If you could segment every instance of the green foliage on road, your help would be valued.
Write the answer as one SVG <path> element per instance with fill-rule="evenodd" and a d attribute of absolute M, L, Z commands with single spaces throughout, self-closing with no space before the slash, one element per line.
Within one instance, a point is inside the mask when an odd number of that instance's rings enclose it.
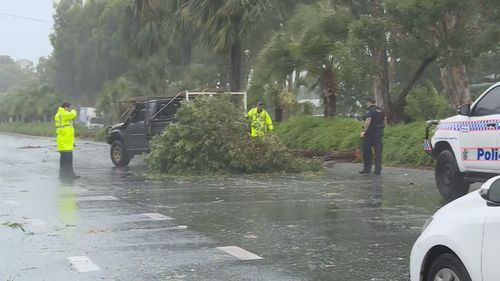
<path fill-rule="evenodd" d="M 151 151 L 145 159 L 153 171 L 168 174 L 199 174 L 222 173 L 262 173 L 319 171 L 321 167 L 319 162 L 293 157 L 277 137 L 271 136 L 255 139 L 251 138 L 247 130 L 247 122 L 241 109 L 234 106 L 227 97 L 207 97 L 197 99 L 192 102 L 184 104 L 178 112 L 179 122 L 169 126 L 163 134 L 154 138 L 152 142 Z"/>
<path fill-rule="evenodd" d="M 288 147 L 294 149 L 305 149 L 317 151 L 348 151 L 360 148 L 361 142 L 359 135 L 362 123 L 354 119 L 340 118 L 336 118 L 325 120 L 321 118 L 304 116 L 294 118 L 289 121 L 277 125 L 275 132 Z M 385 129 L 384 142 L 383 160 L 386 165 L 409 166 L 431 166 L 433 162 L 432 158 L 423 152 L 422 143 L 425 130 L 425 122 L 415 122 L 409 124 L 390 126 Z"/>
<path fill-rule="evenodd" d="M 18 122 L 13 122 L 11 123 L 0 123 L 0 132 L 5 132 L 21 134 L 27 135 L 38 136 L 55 137 L 56 131 L 53 123 L 47 122 L 22 123 Z M 92 139 L 98 141 L 105 141 L 106 137 L 105 129 L 91 130 L 85 127 L 81 126 L 75 126 L 75 133 L 76 137 L 87 139 Z"/>

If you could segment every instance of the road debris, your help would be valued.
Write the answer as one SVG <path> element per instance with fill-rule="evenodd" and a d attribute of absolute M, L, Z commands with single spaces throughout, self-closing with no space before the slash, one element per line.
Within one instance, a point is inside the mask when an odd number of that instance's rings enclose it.
<path fill-rule="evenodd" d="M 24 146 L 17 148 L 20 149 L 38 149 L 42 148 L 41 146 L 37 146 L 27 145 L 28 146 Z"/>
<path fill-rule="evenodd" d="M 3 223 L 2 225 L 7 226 L 14 229 L 20 228 L 23 232 L 26 232 L 25 229 L 24 229 L 22 224 L 18 223 L 14 223 L 6 222 L 7 223 Z"/>

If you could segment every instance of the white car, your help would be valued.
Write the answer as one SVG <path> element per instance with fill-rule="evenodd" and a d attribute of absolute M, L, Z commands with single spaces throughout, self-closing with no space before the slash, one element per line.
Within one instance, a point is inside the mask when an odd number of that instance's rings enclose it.
<path fill-rule="evenodd" d="M 92 129 L 97 129 L 104 128 L 104 119 L 101 117 L 91 117 L 86 123 L 87 128 Z"/>
<path fill-rule="evenodd" d="M 424 226 L 423 232 L 413 246 L 410 261 L 410 276 L 412 281 L 496 281 L 500 280 L 500 176 L 496 176 L 484 183 L 480 190 L 473 192 L 454 201 L 438 210 Z"/>
<path fill-rule="evenodd" d="M 495 175 L 500 174 L 500 118 L 500 83 L 496 83 L 489 88 L 471 105 L 467 104 L 458 109 L 458 115 L 439 121 L 429 121 L 424 142 L 424 150 L 436 159 L 435 175 L 437 187 L 442 196 L 448 199 L 455 199 L 467 193 L 472 182 L 483 182 Z M 434 135 L 429 139 L 431 125 L 437 125 Z"/>

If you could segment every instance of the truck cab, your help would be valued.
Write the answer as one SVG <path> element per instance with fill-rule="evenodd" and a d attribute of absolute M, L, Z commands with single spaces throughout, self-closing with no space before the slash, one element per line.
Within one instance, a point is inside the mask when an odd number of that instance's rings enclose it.
<path fill-rule="evenodd" d="M 121 167 L 127 166 L 134 156 L 149 152 L 149 142 L 154 136 L 159 134 L 170 124 L 176 120 L 175 115 L 183 99 L 178 96 L 170 98 L 148 98 L 131 100 L 129 106 L 122 116 L 122 122 L 112 126 L 107 129 L 107 143 L 111 145 L 110 150 L 110 156 L 114 166 Z"/>
<path fill-rule="evenodd" d="M 458 109 L 458 115 L 439 121 L 429 121 L 424 142 L 424 150 L 436 159 L 435 172 L 435 179 L 437 187 L 442 196 L 448 199 L 454 199 L 467 193 L 471 183 L 483 182 L 495 175 L 500 174 L 500 83 L 496 83 L 489 88 L 471 105 L 464 105 Z M 430 130 L 434 127 L 434 135 L 429 140 Z"/>

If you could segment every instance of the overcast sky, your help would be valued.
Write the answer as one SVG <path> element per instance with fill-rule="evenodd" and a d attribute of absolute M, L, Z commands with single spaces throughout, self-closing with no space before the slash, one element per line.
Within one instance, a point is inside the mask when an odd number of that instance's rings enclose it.
<path fill-rule="evenodd" d="M 8 55 L 16 60 L 21 59 L 28 59 L 36 63 L 40 57 L 49 55 L 52 51 L 52 47 L 49 40 L 49 36 L 52 31 L 53 0 L 0 0 L 0 55 Z M 15 17 L 32 18 L 43 22 L 19 18 Z"/>

